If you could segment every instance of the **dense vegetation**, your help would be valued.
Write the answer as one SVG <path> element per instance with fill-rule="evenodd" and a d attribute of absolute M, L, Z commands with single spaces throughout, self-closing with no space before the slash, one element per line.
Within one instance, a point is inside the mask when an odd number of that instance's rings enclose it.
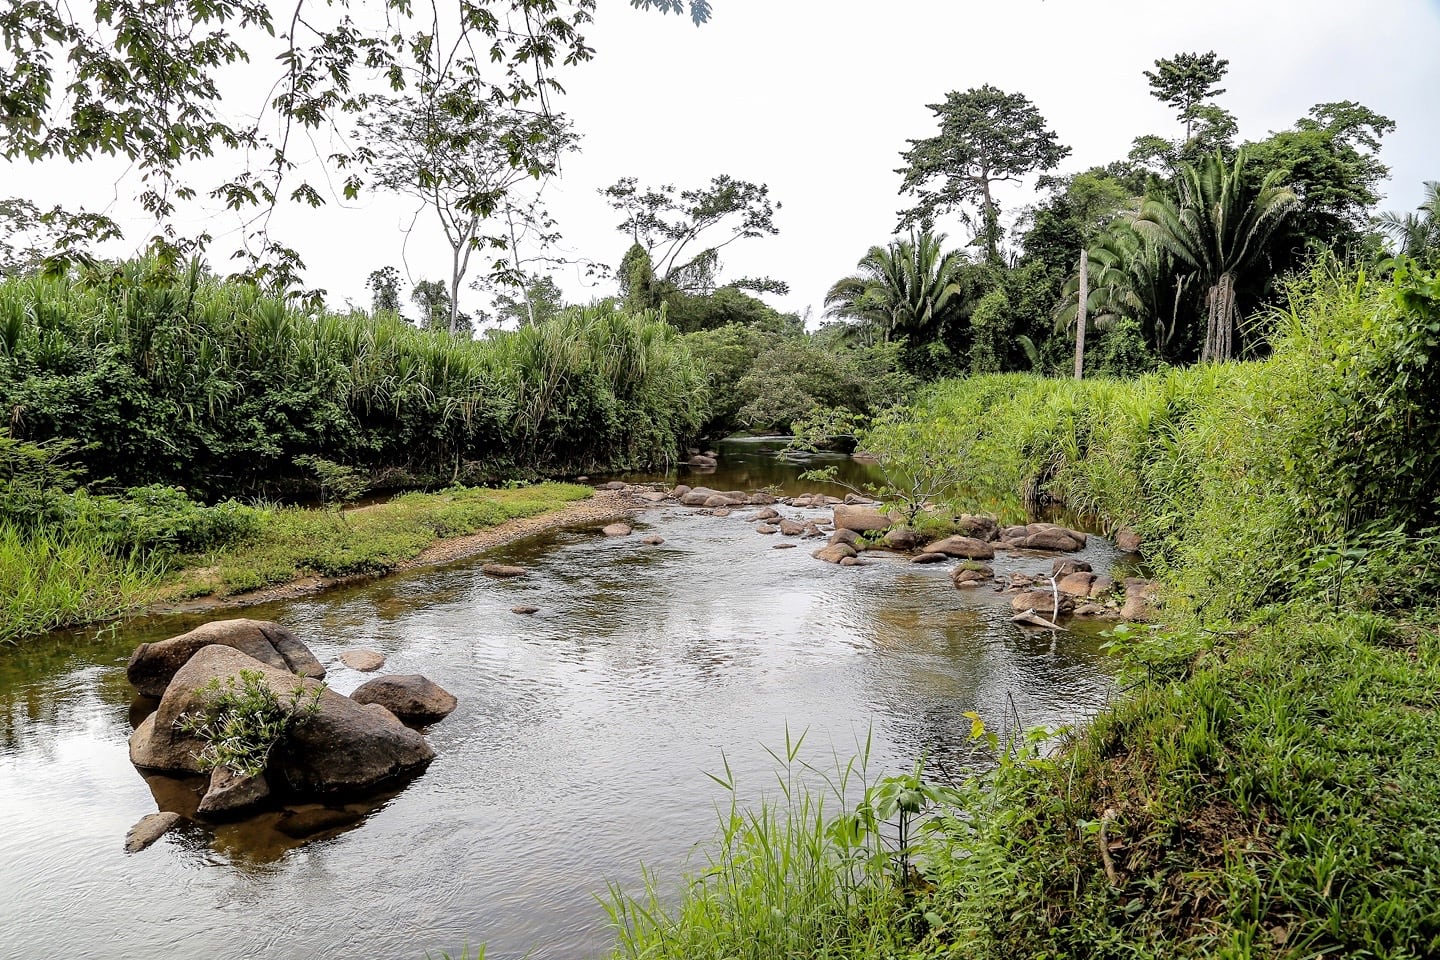
<path fill-rule="evenodd" d="M 934 426 L 932 451 L 982 484 L 1036 489 L 1142 532 L 1167 589 L 1163 628 L 1116 633 L 1130 682 L 1125 697 L 1055 755 L 992 741 L 995 771 L 951 795 L 909 794 L 910 813 L 932 810 L 938 829 L 908 851 L 921 873 L 903 880 L 892 845 L 855 831 L 856 810 L 800 789 L 759 814 L 727 816 L 713 871 L 671 915 L 658 903 L 618 900 L 623 956 L 693 956 L 727 944 L 727 956 L 773 956 L 770 946 L 789 943 L 798 957 L 1432 956 L 1440 947 L 1440 847 L 1432 827 L 1440 807 L 1440 775 L 1431 722 L 1440 702 L 1440 445 L 1440 274 L 1403 266 L 1390 278 L 1322 271 L 1292 289 L 1290 306 L 1272 318 L 1273 355 L 1265 361 L 1208 365 L 1118 381 L 1059 381 L 1012 374 L 941 383 L 917 401 L 918 416 Z M 881 782 L 860 820 L 879 809 Z"/>

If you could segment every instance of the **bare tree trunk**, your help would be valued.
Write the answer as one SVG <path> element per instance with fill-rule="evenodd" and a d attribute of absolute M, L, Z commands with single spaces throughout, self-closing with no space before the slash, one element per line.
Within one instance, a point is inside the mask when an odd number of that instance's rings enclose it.
<path fill-rule="evenodd" d="M 1227 272 L 1222 274 L 1216 284 L 1207 293 L 1207 334 L 1201 357 L 1202 362 L 1227 362 L 1234 356 L 1233 348 L 1235 320 L 1235 291 L 1233 274 Z"/>
<path fill-rule="evenodd" d="M 1087 320 L 1088 292 L 1088 249 L 1082 248 L 1079 265 L 1079 276 L 1078 305 L 1076 323 L 1076 346 L 1074 370 L 1074 378 L 1080 381 L 1083 377 L 1085 341 Z"/>

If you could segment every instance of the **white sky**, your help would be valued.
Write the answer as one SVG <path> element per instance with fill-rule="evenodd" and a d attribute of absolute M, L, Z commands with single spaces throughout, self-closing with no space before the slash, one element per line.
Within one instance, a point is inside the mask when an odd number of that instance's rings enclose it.
<path fill-rule="evenodd" d="M 1289 127 L 1319 101 L 1356 100 L 1398 122 L 1381 155 L 1393 170 L 1385 209 L 1409 209 L 1420 201 L 1421 181 L 1440 177 L 1440 0 L 1044 0 L 985 3 L 963 0 L 715 0 L 714 21 L 698 29 L 682 18 L 635 11 L 617 0 L 604 0 L 588 37 L 598 56 L 564 78 L 570 93 L 558 103 L 585 137 L 581 154 L 570 156 L 548 199 L 572 252 L 615 265 L 627 245 L 598 189 L 628 174 L 647 184 L 702 185 L 719 172 L 767 184 L 783 208 L 775 218 L 781 235 L 727 247 L 722 278 L 765 274 L 790 283 L 791 296 L 766 298 L 783 309 L 820 314 L 823 295 L 873 245 L 889 239 L 901 204 L 895 167 L 908 139 L 930 136 L 937 128 L 927 105 L 947 93 L 988 83 L 1028 95 L 1072 152 L 1063 173 L 1124 157 L 1135 135 L 1179 133 L 1169 109 L 1150 97 L 1143 73 L 1157 57 L 1213 49 L 1232 62 L 1220 103 L 1238 116 L 1243 139 Z M 401 264 L 402 233 L 412 213 L 392 197 L 368 197 L 357 203 L 280 211 L 271 232 L 302 251 L 310 285 L 328 289 L 330 302 L 369 304 L 364 279 L 376 267 Z M 53 162 L 45 167 L 0 167 L 0 193 L 94 209 L 112 202 L 115 164 L 75 172 Z M 412 279 L 445 277 L 449 254 L 423 215 L 405 253 Z M 556 277 L 575 300 L 611 293 L 609 286 L 587 290 L 571 273 Z M 122 181 L 113 213 L 124 215 L 133 186 Z M 1013 209 L 1032 198 L 1021 188 L 1001 197 Z M 214 248 L 217 269 L 233 243 L 222 239 Z M 234 225 L 233 214 L 210 223 L 217 235 Z M 129 221 L 137 245 L 146 234 L 144 221 Z M 949 230 L 953 243 L 969 239 L 956 223 Z M 473 291 L 462 308 L 482 305 Z"/>

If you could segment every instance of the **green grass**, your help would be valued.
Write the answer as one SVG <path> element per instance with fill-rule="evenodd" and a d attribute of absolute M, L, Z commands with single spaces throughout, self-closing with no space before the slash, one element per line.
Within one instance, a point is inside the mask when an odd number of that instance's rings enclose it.
<path fill-rule="evenodd" d="M 313 575 L 335 577 L 359 574 L 382 574 L 417 556 L 439 540 L 475 533 L 508 520 L 547 513 L 592 495 L 592 488 L 568 484 L 542 484 L 514 489 L 453 488 L 437 493 L 408 493 L 381 504 L 345 511 L 291 507 L 264 509 L 258 532 L 244 541 L 218 550 L 180 555 L 176 561 L 177 572 L 169 577 L 164 591 L 171 597 L 190 597 L 214 594 L 222 597 Z"/>
<path fill-rule="evenodd" d="M 160 564 L 137 557 L 116 557 L 95 540 L 72 531 L 55 530 L 25 534 L 9 521 L 0 521 L 0 633 L 0 645 L 66 625 L 106 618 L 149 602 L 157 595 L 161 571 Z"/>

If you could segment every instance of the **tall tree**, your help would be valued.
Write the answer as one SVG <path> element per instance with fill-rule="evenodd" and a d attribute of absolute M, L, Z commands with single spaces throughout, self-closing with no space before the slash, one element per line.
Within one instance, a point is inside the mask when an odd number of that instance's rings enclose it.
<path fill-rule="evenodd" d="M 370 272 L 367 279 L 367 285 L 372 293 L 372 309 L 374 313 L 387 312 L 399 314 L 400 310 L 399 294 L 400 282 L 400 272 L 393 266 L 387 266 Z"/>
<path fill-rule="evenodd" d="M 1266 239 L 1299 202 L 1293 191 L 1282 185 L 1282 173 L 1273 170 L 1256 186 L 1246 176 L 1247 155 L 1242 149 L 1231 162 L 1217 151 L 1198 164 L 1183 163 L 1178 173 L 1179 199 L 1147 199 L 1134 223 L 1135 229 L 1167 250 L 1177 260 L 1192 269 L 1206 290 L 1206 332 L 1201 360 L 1226 361 L 1234 355 L 1234 336 L 1238 311 L 1236 288 L 1240 275 L 1254 266 L 1263 254 Z"/>
<path fill-rule="evenodd" d="M 739 180 L 723 174 L 713 178 L 708 186 L 678 190 L 673 184 L 641 187 L 636 177 L 626 177 L 598 192 L 625 218 L 616 227 L 634 241 L 621 266 L 621 284 L 632 296 L 644 289 L 648 301 L 639 305 L 657 307 L 668 290 L 700 295 L 713 291 L 720 264 L 720 250 L 740 240 L 779 234 L 773 218 L 782 205 L 770 199 L 768 185 Z M 784 284 L 767 279 L 736 282 L 737 286 L 787 292 Z"/>
<path fill-rule="evenodd" d="M 901 227 L 918 225 L 928 231 L 937 216 L 958 210 L 976 230 L 977 240 L 991 262 L 1000 263 L 1000 209 L 993 192 L 996 183 L 1018 180 L 1031 172 L 1052 169 L 1071 152 L 1069 147 L 1061 145 L 1037 109 L 1022 93 L 1008 93 L 988 85 L 962 92 L 949 92 L 944 103 L 928 105 L 940 123 L 940 133 L 930 138 L 909 141 L 911 147 L 900 155 L 905 165 L 896 171 L 903 176 L 901 193 L 916 197 L 916 205 L 901 213 Z M 967 210 L 978 205 L 978 222 Z"/>
<path fill-rule="evenodd" d="M 538 185 L 557 171 L 561 154 L 575 148 L 577 139 L 562 116 L 531 111 L 477 97 L 471 84 L 461 83 L 441 88 L 420 87 L 416 96 L 401 98 L 377 98 L 373 112 L 361 119 L 361 126 L 374 144 L 370 170 L 377 186 L 413 198 L 435 215 L 451 254 L 448 294 L 450 333 L 458 332 L 459 292 L 475 252 L 481 249 L 507 250 L 515 238 L 515 219 L 539 208 L 516 203 L 515 192 L 524 184 Z M 503 206 L 506 216 L 496 229 L 485 232 L 485 225 Z"/>
<path fill-rule="evenodd" d="M 1228 71 L 1229 61 L 1221 58 L 1212 50 L 1203 54 L 1193 53 L 1181 53 L 1172 58 L 1155 60 L 1156 71 L 1144 71 L 1154 97 L 1176 109 L 1178 118 L 1185 126 L 1184 138 L 1187 143 L 1191 140 L 1197 120 L 1204 120 L 1201 109 L 1206 102 L 1226 92 L 1219 84 Z"/>

